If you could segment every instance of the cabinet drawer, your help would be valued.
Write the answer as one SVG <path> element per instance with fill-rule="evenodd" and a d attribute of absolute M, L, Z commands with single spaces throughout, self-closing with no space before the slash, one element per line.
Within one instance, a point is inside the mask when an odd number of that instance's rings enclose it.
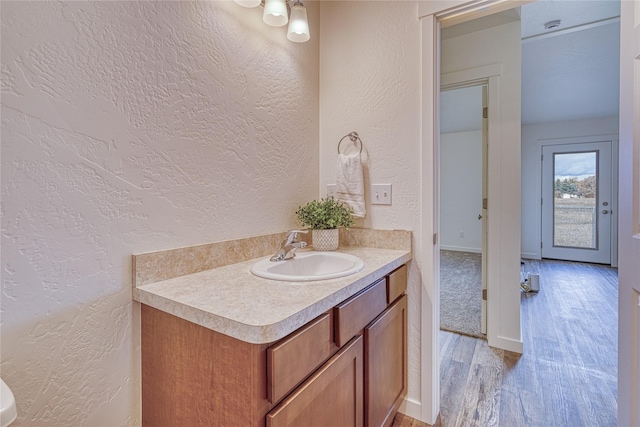
<path fill-rule="evenodd" d="M 275 403 L 292 390 L 306 378 L 331 356 L 332 336 L 330 314 L 325 313 L 300 329 L 267 349 L 267 396 L 270 403 Z"/>
<path fill-rule="evenodd" d="M 363 400 L 363 340 L 361 335 L 352 340 L 266 416 L 266 427 L 293 427 L 306 426 L 326 427 L 330 426 L 343 427 L 362 427 L 364 415 Z"/>
<path fill-rule="evenodd" d="M 387 295 L 387 303 L 390 304 L 406 291 L 407 285 L 407 267 L 408 266 L 404 265 L 389 274 L 388 278 Z"/>
<path fill-rule="evenodd" d="M 386 277 L 340 304 L 334 308 L 335 326 L 335 338 L 337 346 L 341 347 L 359 332 L 386 308 Z"/>

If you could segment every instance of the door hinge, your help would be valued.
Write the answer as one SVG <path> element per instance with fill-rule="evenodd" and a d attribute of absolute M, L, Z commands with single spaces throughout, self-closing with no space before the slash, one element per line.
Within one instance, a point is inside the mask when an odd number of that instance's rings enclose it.
<path fill-rule="evenodd" d="M 542 240 L 540 246 L 542 250 L 543 247 L 543 243 Z"/>
<path fill-rule="evenodd" d="M 543 161 L 543 154 L 541 154 L 541 161 Z"/>
<path fill-rule="evenodd" d="M 483 107 L 482 114 L 483 114 L 483 118 L 488 118 L 488 107 Z"/>
<path fill-rule="evenodd" d="M 482 208 L 485 209 L 487 209 L 488 204 L 488 200 L 487 198 L 483 198 L 482 204 Z"/>
<path fill-rule="evenodd" d="M 433 236 L 433 244 L 436 245 L 437 241 L 437 233 L 434 233 Z"/>
<path fill-rule="evenodd" d="M 483 289 L 482 292 L 482 300 L 486 301 L 487 299 L 487 289 Z"/>

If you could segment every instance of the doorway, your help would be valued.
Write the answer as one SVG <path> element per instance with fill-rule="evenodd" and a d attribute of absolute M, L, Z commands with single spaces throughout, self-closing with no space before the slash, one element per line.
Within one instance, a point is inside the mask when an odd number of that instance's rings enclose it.
<path fill-rule="evenodd" d="M 612 141 L 593 142 L 542 146 L 542 257 L 555 259 L 606 264 L 611 264 L 612 211 L 615 202 L 613 187 Z"/>
<path fill-rule="evenodd" d="M 486 337 L 486 302 L 483 298 L 486 288 L 486 249 L 487 245 L 486 224 L 487 213 L 483 203 L 487 196 L 487 116 L 482 114 L 487 104 L 487 85 L 474 82 L 443 86 L 441 93 L 440 116 L 440 237 L 440 329 L 481 338 Z"/>
<path fill-rule="evenodd" d="M 423 97 L 428 100 L 435 99 L 439 90 L 438 77 L 442 61 L 438 58 L 440 41 L 438 37 L 439 27 L 448 25 L 449 23 L 466 21 L 475 16 L 482 16 L 505 9 L 505 4 L 496 4 L 489 8 L 482 2 L 463 5 L 459 2 L 449 7 L 431 5 L 426 2 L 419 5 L 419 15 L 422 20 L 422 32 L 428 36 L 436 34 L 434 43 L 423 43 Z M 437 173 L 432 177 L 429 173 L 430 164 L 437 171 L 438 165 L 431 156 L 433 152 L 437 153 L 437 141 L 438 103 L 436 99 L 436 102 L 422 102 L 425 113 L 423 120 L 424 138 L 426 148 L 423 152 L 423 164 L 425 165 L 424 182 L 427 189 L 431 188 L 431 183 L 439 178 Z M 437 281 L 439 272 L 436 265 L 432 265 L 431 260 L 437 261 L 437 257 L 432 257 L 432 252 L 427 250 L 423 258 L 427 267 L 434 267 L 433 282 L 427 280 L 429 295 L 438 294 Z M 528 225 L 535 224 L 539 231 L 539 214 L 540 194 L 538 191 L 537 198 L 530 204 L 522 204 L 524 211 L 529 210 L 538 218 L 530 221 L 523 218 L 523 223 Z M 436 351 L 430 351 L 438 348 L 437 340 L 426 340 L 423 347 L 427 350 L 425 358 L 426 362 L 437 360 Z M 429 394 L 427 390 L 422 389 L 428 397 L 426 413 L 438 413 L 432 410 L 438 406 L 437 394 L 437 387 L 433 387 L 433 393 Z M 430 226 L 436 226 L 439 220 L 438 216 L 439 210 L 434 208 L 432 216 L 426 214 L 423 223 L 424 230 L 436 230 Z M 538 152 L 535 164 L 530 168 L 523 164 L 522 170 L 528 173 L 536 175 L 540 174 L 540 152 Z M 428 326 L 436 322 L 435 316 L 426 316 L 422 326 Z M 515 252 L 514 247 L 501 245 L 502 253 Z M 540 179 L 532 179 L 530 184 L 539 191 Z M 631 37 L 628 30 L 623 35 L 623 39 L 630 45 Z M 427 380 L 436 378 L 434 373 L 430 371 L 423 376 Z M 538 141 L 554 137 L 547 135 L 541 135 Z M 538 96 L 549 105 L 548 97 Z M 536 241 L 539 250 L 540 243 L 538 231 Z M 596 135 L 602 135 L 601 131 L 587 134 Z M 432 207 L 430 203 L 425 203 L 425 209 Z M 541 64 L 546 65 L 553 61 L 542 61 Z M 500 334 L 505 337 L 508 331 Z M 619 93 L 616 88 L 612 93 Z M 579 2 L 563 2 L 577 4 Z M 496 216 L 500 216 L 500 212 L 496 212 Z M 594 127 L 587 124 L 587 128 Z M 508 322 L 501 322 L 502 326 Z M 438 207 L 437 200 L 434 206 Z M 571 75 L 567 74 L 570 80 Z M 434 235 L 434 244 L 436 240 Z"/>

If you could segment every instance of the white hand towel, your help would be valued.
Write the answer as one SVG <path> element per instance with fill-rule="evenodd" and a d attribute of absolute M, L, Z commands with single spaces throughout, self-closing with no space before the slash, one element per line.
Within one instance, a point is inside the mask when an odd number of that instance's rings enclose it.
<path fill-rule="evenodd" d="M 355 217 L 364 217 L 366 213 L 364 193 L 364 181 L 361 157 L 359 153 L 354 155 L 349 155 L 339 154 L 338 159 L 336 175 L 337 196 L 337 200 L 344 202 L 353 209 Z"/>

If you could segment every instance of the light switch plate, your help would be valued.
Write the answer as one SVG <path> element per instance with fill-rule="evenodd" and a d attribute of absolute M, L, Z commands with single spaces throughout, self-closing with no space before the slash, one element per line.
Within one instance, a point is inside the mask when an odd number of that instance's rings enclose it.
<path fill-rule="evenodd" d="M 391 205 L 392 197 L 392 184 L 373 184 L 371 187 L 371 205 Z"/>
<path fill-rule="evenodd" d="M 327 184 L 326 188 L 327 190 L 327 198 L 331 198 L 332 197 L 335 199 L 337 195 L 337 185 L 335 184 Z"/>

